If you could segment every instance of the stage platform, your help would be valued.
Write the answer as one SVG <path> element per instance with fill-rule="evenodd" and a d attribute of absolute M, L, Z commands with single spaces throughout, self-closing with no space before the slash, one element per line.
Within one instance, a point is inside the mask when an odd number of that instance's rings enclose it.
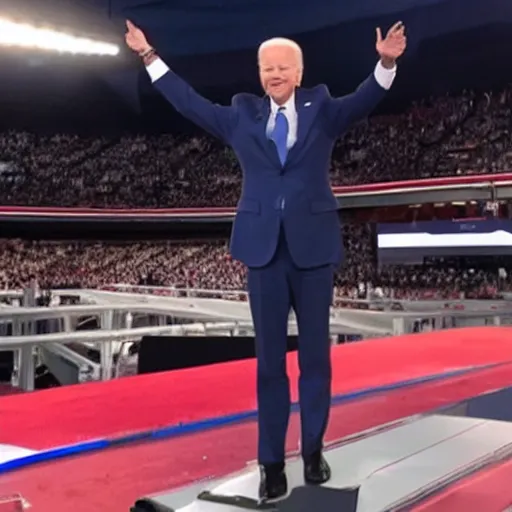
<path fill-rule="evenodd" d="M 0 460 L 0 497 L 19 494 L 33 512 L 55 512 L 127 512 L 140 497 L 173 493 L 171 506 L 179 509 L 188 505 L 204 487 L 186 488 L 206 480 L 215 483 L 246 468 L 253 469 L 256 450 L 255 361 L 240 361 L 232 363 L 60 388 L 0 398 L 0 456 L 3 448 L 8 459 Z M 422 415 L 435 413 L 436 421 L 443 423 L 441 408 L 468 400 L 479 395 L 512 386 L 512 328 L 488 327 L 403 336 L 344 345 L 333 349 L 333 407 L 326 440 L 334 449 L 348 449 L 350 441 L 360 447 L 380 435 L 391 435 L 394 428 L 418 428 L 421 436 Z M 341 484 L 368 480 L 367 463 L 380 474 L 383 460 L 357 463 L 357 471 L 332 461 Z M 297 410 L 294 406 L 287 442 L 287 451 L 292 459 L 297 449 L 300 431 Z M 289 354 L 288 361 L 293 400 L 296 400 L 298 367 L 295 354 Z M 498 508 L 467 508 L 463 512 L 503 512 Z M 397 454 L 386 449 L 381 454 L 389 462 L 396 461 Z M 300 469 L 297 465 L 294 483 L 300 485 Z M 497 420 L 485 412 L 476 418 Z M 446 475 L 450 468 L 442 466 L 440 475 Z M 257 490 L 249 485 L 248 497 Z M 507 496 L 508 488 L 496 495 Z M 363 483 L 357 489 L 364 494 Z"/>
<path fill-rule="evenodd" d="M 433 495 L 445 493 L 459 481 L 481 471 L 512 460 L 512 387 L 486 394 L 433 413 L 411 418 L 368 432 L 356 440 L 334 443 L 326 449 L 325 455 L 333 471 L 333 478 L 321 489 L 305 488 L 302 475 L 302 464 L 299 458 L 288 459 L 287 472 L 291 493 L 286 499 L 272 505 L 258 503 L 257 494 L 259 475 L 257 467 L 251 467 L 240 473 L 220 480 L 197 484 L 184 489 L 138 500 L 132 509 L 135 512 L 240 512 L 244 510 L 265 510 L 306 512 L 308 499 L 317 504 L 322 503 L 324 512 L 383 512 L 393 510 L 410 510 Z M 512 503 L 512 488 L 508 500 Z"/>

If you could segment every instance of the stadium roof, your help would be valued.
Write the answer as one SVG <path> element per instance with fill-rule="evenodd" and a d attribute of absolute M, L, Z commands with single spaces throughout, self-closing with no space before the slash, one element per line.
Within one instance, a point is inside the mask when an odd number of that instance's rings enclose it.
<path fill-rule="evenodd" d="M 240 0 L 111 0 L 111 11 L 114 16 L 132 18 L 148 31 L 159 46 L 176 54 L 214 53 L 256 47 L 263 39 L 279 35 L 295 35 L 335 28 L 339 36 L 346 33 L 353 42 L 357 27 L 357 42 L 347 47 L 329 47 L 331 51 L 357 51 L 362 40 L 373 44 L 375 24 L 389 25 L 401 18 L 405 22 L 413 45 L 425 39 L 482 25 L 512 21 L 512 3 L 500 0 Z"/>
<path fill-rule="evenodd" d="M 481 85 L 487 80 L 504 81 L 508 62 L 512 59 L 512 2 L 500 0 L 176 0 L 111 0 L 112 17 L 129 18 L 141 26 L 157 49 L 172 66 L 196 87 L 220 87 L 258 91 L 255 48 L 267 37 L 287 35 L 294 38 L 303 46 L 305 61 L 305 85 L 326 82 L 334 93 L 340 94 L 351 90 L 372 71 L 377 59 L 375 48 L 375 27 L 380 26 L 385 30 L 398 20 L 405 22 L 408 39 L 407 52 L 400 64 L 400 71 L 394 94 L 417 91 L 420 95 L 443 92 L 447 89 Z"/>
<path fill-rule="evenodd" d="M 266 38 L 278 35 L 292 36 L 303 46 L 305 59 L 305 86 L 325 81 L 336 95 L 350 91 L 371 71 L 377 59 L 375 52 L 375 26 L 381 26 L 384 30 L 398 20 L 405 22 L 408 36 L 408 49 L 400 64 L 400 72 L 390 98 L 442 93 L 447 90 L 501 83 L 512 79 L 512 68 L 506 64 L 512 60 L 512 1 L 499 0 L 123 0 L 3 0 L 0 12 L 61 26 L 84 35 L 97 35 L 107 41 L 122 42 L 125 18 L 131 19 L 145 31 L 150 41 L 169 64 L 195 87 L 220 102 L 241 89 L 259 92 L 255 50 L 258 44 Z M 136 108 L 141 108 L 140 99 L 153 96 L 153 102 L 158 101 L 138 61 L 126 49 L 115 61 L 104 61 L 96 70 L 105 84 Z M 43 81 L 40 67 L 35 69 L 33 59 L 26 62 L 33 68 L 34 84 Z M 9 95 L 3 92 L 13 80 L 0 83 L 0 101 Z M 9 56 L 0 47 L 0 60 Z M 85 60 L 73 59 L 77 67 Z M 8 94 L 20 94 L 16 87 Z M 56 74 L 50 88 L 55 89 Z"/>

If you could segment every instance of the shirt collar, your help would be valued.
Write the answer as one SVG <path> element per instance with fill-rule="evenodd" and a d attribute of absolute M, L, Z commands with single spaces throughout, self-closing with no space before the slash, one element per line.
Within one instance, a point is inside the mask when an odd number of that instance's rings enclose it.
<path fill-rule="evenodd" d="M 287 101 L 282 107 L 284 107 L 286 111 L 291 112 L 295 111 L 295 92 L 293 92 L 289 99 Z M 280 107 L 272 98 L 270 98 L 271 108 L 271 110 L 272 114 L 276 114 Z"/>

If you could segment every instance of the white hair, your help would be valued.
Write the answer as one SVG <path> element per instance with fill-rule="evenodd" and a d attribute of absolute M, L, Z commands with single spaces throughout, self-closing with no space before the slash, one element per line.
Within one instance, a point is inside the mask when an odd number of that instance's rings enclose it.
<path fill-rule="evenodd" d="M 258 51 L 258 60 L 260 60 L 262 52 L 266 49 L 274 47 L 287 47 L 292 49 L 296 55 L 299 69 L 303 70 L 303 55 L 302 50 L 298 43 L 290 39 L 278 37 L 267 40 L 260 44 Z"/>

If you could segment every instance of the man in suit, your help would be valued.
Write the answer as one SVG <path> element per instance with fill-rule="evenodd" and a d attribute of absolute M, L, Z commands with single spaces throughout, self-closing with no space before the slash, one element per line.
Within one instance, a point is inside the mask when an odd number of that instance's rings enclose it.
<path fill-rule="evenodd" d="M 330 480 L 330 469 L 322 454 L 323 440 L 329 417 L 331 376 L 329 322 L 334 270 L 342 258 L 342 245 L 337 201 L 330 188 L 329 173 L 331 153 L 336 139 L 353 123 L 367 116 L 383 98 L 393 82 L 396 71 L 395 60 L 405 51 L 406 41 L 402 22 L 395 24 L 383 38 L 378 28 L 376 49 L 381 58 L 374 71 L 355 92 L 345 97 L 332 98 L 325 84 L 309 89 L 300 88 L 303 70 L 302 51 L 296 43 L 288 39 L 276 38 L 263 42 L 258 51 L 259 74 L 265 95 L 237 94 L 229 106 L 215 105 L 199 95 L 160 59 L 140 29 L 128 21 L 126 39 L 129 47 L 140 55 L 156 88 L 181 114 L 232 147 L 240 163 L 243 174 L 242 191 L 232 232 L 230 253 L 248 267 L 248 290 L 256 338 L 258 418 L 259 436 L 257 457 L 261 468 L 260 499 L 274 500 L 287 494 L 287 482 L 285 472 L 285 441 L 290 411 L 290 393 L 286 368 L 287 326 L 290 309 L 295 311 L 299 331 L 298 352 L 300 371 L 301 444 L 305 483 L 318 485 Z"/>

